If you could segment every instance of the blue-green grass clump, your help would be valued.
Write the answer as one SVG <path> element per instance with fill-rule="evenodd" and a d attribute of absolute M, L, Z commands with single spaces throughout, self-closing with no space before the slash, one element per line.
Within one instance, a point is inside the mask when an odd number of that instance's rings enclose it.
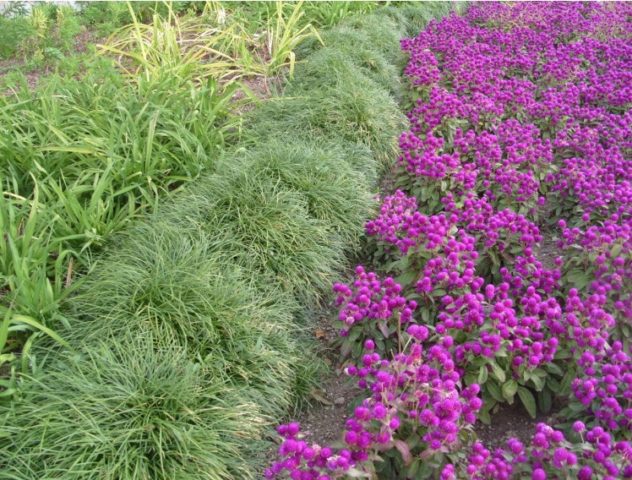
<path fill-rule="evenodd" d="M 25 379 L 21 398 L 10 407 L 0 406 L 0 417 L 5 417 L 0 445 L 2 478 L 33 480 L 60 478 L 67 480 L 103 479 L 108 480 L 172 480 L 178 478 L 196 480 L 219 480 L 250 477 L 248 459 L 241 456 L 247 441 L 257 437 L 262 419 L 255 404 L 246 400 L 239 390 L 226 385 L 223 379 L 215 375 L 212 367 L 191 361 L 181 347 L 170 344 L 157 348 L 155 338 L 139 335 L 124 336 L 118 342 L 92 345 L 87 349 L 65 354 L 47 367 L 45 378 Z"/>
<path fill-rule="evenodd" d="M 342 143 L 362 143 L 370 149 L 380 168 L 384 168 L 392 163 L 397 154 L 397 134 L 405 124 L 405 118 L 392 96 L 357 69 L 338 81 L 330 82 L 317 88 L 304 87 L 300 82 L 290 83 L 286 89 L 286 97 L 269 101 L 255 111 L 250 120 L 251 136 L 258 140 L 268 138 L 271 131 L 290 137 L 304 136 L 310 138 L 336 139 Z"/>
<path fill-rule="evenodd" d="M 344 26 L 361 32 L 368 37 L 372 48 L 383 54 L 387 58 L 394 59 L 401 56 L 400 45 L 399 41 L 406 35 L 406 24 L 399 25 L 396 20 L 386 15 L 381 15 L 374 13 L 370 15 L 349 17 L 345 22 Z"/>
<path fill-rule="evenodd" d="M 395 99 L 399 99 L 401 95 L 401 85 L 397 68 L 381 54 L 370 47 L 367 36 L 351 29 L 344 33 L 339 35 L 339 39 L 316 51 L 307 58 L 304 65 L 297 72 L 292 81 L 306 89 L 316 88 L 321 85 L 340 82 L 358 70 L 390 93 Z"/>
<path fill-rule="evenodd" d="M 246 393 L 256 399 L 262 399 L 267 414 L 283 412 L 292 403 L 292 394 L 285 386 L 295 381 L 295 364 L 299 357 L 306 355 L 305 346 L 301 344 L 301 329 L 295 324 L 293 314 L 298 308 L 292 297 L 269 285 L 254 286 L 238 269 L 220 261 L 203 232 L 180 231 L 168 222 L 142 223 L 129 232 L 116 250 L 100 262 L 99 267 L 85 279 L 78 292 L 68 303 L 68 309 L 75 320 L 65 336 L 76 345 L 86 345 L 108 339 L 114 343 L 121 332 L 149 332 L 156 338 L 169 339 L 184 347 L 190 359 L 212 365 L 216 374 L 228 383 L 242 387 Z"/>
<path fill-rule="evenodd" d="M 223 169 L 221 173 L 204 177 L 192 190 L 190 195 L 184 196 L 169 209 L 165 209 L 164 215 L 182 228 L 202 231 L 208 240 L 210 249 L 221 264 L 236 265 L 249 277 L 258 279 L 260 284 L 273 284 L 293 295 L 300 301 L 310 303 L 328 288 L 344 258 L 342 241 L 332 234 L 330 226 L 325 222 L 310 215 L 308 199 L 304 195 L 268 178 L 258 177 L 245 168 Z"/>
<path fill-rule="evenodd" d="M 416 36 L 426 27 L 429 22 L 433 20 L 449 14 L 452 9 L 456 6 L 457 10 L 460 6 L 458 2 L 455 6 L 450 2 L 424 2 L 423 8 L 419 8 L 419 6 L 413 3 L 403 5 L 398 8 L 399 12 L 407 19 L 407 29 L 406 34 L 409 36 Z M 467 2 L 460 2 L 461 5 Z"/>
<path fill-rule="evenodd" d="M 339 238 L 344 246 L 351 248 L 356 246 L 363 233 L 363 222 L 371 214 L 372 198 L 371 190 L 365 176 L 355 170 L 353 165 L 347 161 L 346 153 L 341 149 L 319 147 L 315 142 L 304 140 L 283 140 L 274 138 L 254 148 L 227 156 L 220 165 L 235 170 L 248 171 L 250 176 L 261 179 L 265 178 L 292 191 L 300 194 L 307 201 L 307 210 L 310 216 L 326 225 L 335 238 Z"/>

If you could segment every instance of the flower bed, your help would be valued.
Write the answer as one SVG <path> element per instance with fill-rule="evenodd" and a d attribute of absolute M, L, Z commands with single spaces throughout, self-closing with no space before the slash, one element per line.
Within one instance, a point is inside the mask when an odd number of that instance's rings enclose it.
<path fill-rule="evenodd" d="M 339 449 L 305 443 L 297 423 L 278 427 L 283 438 L 278 458 L 267 471 L 268 478 L 314 479 L 353 478 L 567 478 L 632 478 L 632 362 L 629 349 L 632 317 L 632 195 L 630 89 L 631 50 L 630 7 L 624 4 L 476 4 L 462 17 L 455 15 L 432 23 L 416 37 L 401 42 L 409 58 L 405 71 L 414 97 L 409 130 L 401 134 L 397 191 L 383 198 L 379 215 L 365 225 L 380 275 L 358 266 L 354 282 L 335 285 L 343 355 L 348 363 L 346 371 L 366 393 L 347 420 Z M 556 402 L 567 405 L 557 413 L 558 425 L 539 423 L 529 445 L 512 438 L 493 453 L 477 440 L 472 427 L 477 418 L 488 423 L 500 404 L 520 402 L 530 416 L 550 412 Z M 557 239 L 560 255 L 553 259 L 541 253 L 542 238 Z"/>

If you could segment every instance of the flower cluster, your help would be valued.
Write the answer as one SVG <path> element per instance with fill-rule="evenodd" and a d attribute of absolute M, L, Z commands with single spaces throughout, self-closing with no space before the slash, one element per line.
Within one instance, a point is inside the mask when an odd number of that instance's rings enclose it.
<path fill-rule="evenodd" d="M 631 360 L 626 346 L 632 333 L 632 170 L 628 168 L 631 130 L 629 72 L 632 65 L 632 50 L 625 39 L 630 36 L 629 7 L 593 5 L 483 4 L 472 7 L 464 18 L 452 18 L 433 23 L 416 37 L 401 43 L 413 63 L 409 72 L 412 87 L 421 93 L 409 115 L 412 127 L 400 137 L 402 175 L 409 180 L 397 182 L 416 197 L 420 209 L 450 218 L 457 230 L 451 230 L 452 241 L 458 234 L 475 236 L 473 276 L 484 280 L 460 291 L 444 279 L 458 281 L 463 268 L 456 267 L 440 249 L 420 267 L 424 284 L 416 283 L 420 292 L 445 292 L 436 309 L 436 333 L 455 338 L 454 360 L 485 387 L 488 371 L 517 380 L 519 384 L 573 396 L 572 408 L 564 411 L 571 417 L 583 416 L 619 435 L 628 428 L 632 405 L 632 392 L 628 383 Z M 561 256 L 549 261 L 539 256 L 542 233 L 536 223 L 543 213 L 566 218 L 558 221 Z M 570 389 L 559 384 L 564 369 L 576 377 Z M 421 67 L 420 60 L 431 52 L 436 59 Z M 441 209 L 426 196 L 441 196 Z M 558 362 L 571 358 L 570 367 Z"/>
<path fill-rule="evenodd" d="M 622 3 L 484 3 L 471 6 L 465 16 L 449 15 L 401 44 L 410 59 L 404 71 L 416 96 L 408 117 L 411 128 L 401 134 L 397 192 L 385 197 L 378 216 L 365 224 L 384 271 L 394 275 L 383 280 L 359 267 L 352 285 L 336 284 L 344 352 L 354 362 L 346 368 L 366 394 L 344 427 L 342 449 L 323 448 L 302 443 L 296 427 L 284 426 L 280 458 L 268 476 L 297 479 L 329 479 L 376 475 L 424 478 L 440 473 L 440 479 L 580 478 L 632 478 L 630 432 L 632 425 L 632 357 L 628 348 L 632 331 L 632 169 L 628 168 L 632 147 L 631 26 L 632 6 Z M 557 395 L 568 405 L 560 413 L 574 430 L 564 433 L 541 422 L 528 446 L 514 438 L 494 452 L 464 435 L 477 417 L 485 419 L 496 402 L 513 402 L 516 395 L 531 415 Z M 560 256 L 544 253 L 543 238 L 556 235 Z"/>
<path fill-rule="evenodd" d="M 578 421 L 573 424 L 573 435 L 578 437 L 578 442 L 570 442 L 562 432 L 542 423 L 537 424 L 535 433 L 528 445 L 515 438 L 509 439 L 504 447 L 498 449 L 492 453 L 480 442 L 475 442 L 471 447 L 466 461 L 456 464 L 448 464 L 443 468 L 440 478 L 444 480 L 454 480 L 464 478 L 476 480 L 503 480 L 513 478 L 530 478 L 534 480 L 540 480 L 564 478 L 576 478 L 582 480 L 632 478 L 632 444 L 626 441 L 614 442 L 611 436 L 600 427 L 588 431 L 584 424 Z"/>
<path fill-rule="evenodd" d="M 578 362 L 579 367 L 581 367 L 580 374 L 573 380 L 572 389 L 575 399 L 575 404 L 581 405 L 590 415 L 592 422 L 603 426 L 611 432 L 619 432 L 624 435 L 629 435 L 632 430 L 632 362 L 628 353 L 624 351 L 621 342 L 616 341 L 611 348 L 605 350 L 602 358 L 588 350 L 583 352 Z"/>
<path fill-rule="evenodd" d="M 587 286 L 592 293 L 601 297 L 613 313 L 622 324 L 621 328 L 632 330 L 632 221 L 620 222 L 620 217 L 615 214 L 599 225 L 591 225 L 585 228 L 575 227 L 568 227 L 566 221 L 561 220 L 557 223 L 561 229 L 560 247 L 566 252 L 566 275 L 570 280 Z M 623 332 L 619 329 L 618 336 L 630 335 L 632 332 Z M 590 219 L 589 214 L 584 214 L 584 222 Z"/>
<path fill-rule="evenodd" d="M 374 272 L 366 272 L 362 266 L 357 266 L 355 272 L 355 279 L 350 285 L 339 283 L 334 284 L 333 290 L 336 295 L 335 303 L 339 308 L 338 319 L 341 323 L 340 336 L 348 341 L 343 343 L 343 355 L 347 354 L 356 346 L 362 345 L 366 339 L 379 338 L 383 349 L 399 346 L 400 340 L 397 334 L 411 321 L 413 313 L 417 307 L 417 303 L 413 300 L 408 300 L 401 295 L 402 286 L 389 277 L 382 281 Z M 355 333 L 349 338 L 350 330 Z M 392 336 L 394 341 L 390 342 Z"/>
<path fill-rule="evenodd" d="M 453 219 L 442 215 L 427 216 L 420 213 L 417 208 L 417 200 L 413 197 L 409 197 L 399 190 L 392 195 L 385 197 L 380 209 L 380 214 L 374 219 L 367 222 L 365 227 L 368 235 L 374 236 L 383 244 L 395 246 L 401 254 L 407 254 L 411 249 L 422 248 L 429 250 L 434 250 L 443 245 L 453 228 Z"/>
<path fill-rule="evenodd" d="M 277 427 L 277 432 L 284 439 L 278 450 L 279 460 L 275 461 L 265 472 L 265 478 L 269 479 L 280 478 L 289 478 L 293 480 L 330 480 L 344 478 L 347 473 L 351 473 L 354 463 L 351 457 L 351 451 L 344 449 L 335 449 L 328 447 L 322 447 L 317 444 L 309 444 L 301 439 L 300 423 L 293 422 Z"/>
<path fill-rule="evenodd" d="M 309 444 L 299 438 L 300 426 L 295 423 L 279 426 L 278 431 L 284 440 L 279 448 L 279 459 L 266 472 L 267 478 L 278 478 L 286 475 L 292 479 L 327 479 L 342 478 L 355 472 L 373 472 L 389 463 L 410 468 L 412 462 L 421 462 L 437 453 L 448 453 L 460 447 L 461 433 L 475 422 L 476 414 L 483 404 L 478 396 L 479 387 L 475 384 L 462 388 L 460 375 L 457 371 L 447 344 L 436 344 L 425 350 L 423 343 L 429 336 L 428 328 L 410 324 L 407 334 L 406 348 L 389 360 L 376 352 L 374 341 L 366 340 L 359 365 L 349 365 L 346 369 L 347 374 L 357 379 L 358 384 L 368 395 L 346 420 L 342 436 L 345 447 L 338 449 Z M 405 442 L 411 434 L 419 439 L 413 447 Z"/>

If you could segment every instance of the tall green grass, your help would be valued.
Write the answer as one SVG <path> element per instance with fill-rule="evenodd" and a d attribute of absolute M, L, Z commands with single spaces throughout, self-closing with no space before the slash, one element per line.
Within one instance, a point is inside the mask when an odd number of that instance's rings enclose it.
<path fill-rule="evenodd" d="M 53 329 L 66 319 L 59 313 L 59 303 L 69 292 L 77 273 L 89 267 L 93 253 L 98 251 L 113 234 L 125 228 L 133 218 L 154 207 L 158 199 L 197 177 L 204 170 L 213 168 L 214 160 L 227 141 L 236 136 L 240 121 L 231 111 L 234 86 L 220 88 L 213 80 L 198 87 L 164 77 L 161 82 L 127 84 L 113 69 L 99 68 L 81 80 L 53 77 L 38 90 L 19 89 L 14 95 L 0 98 L 0 155 L 3 159 L 0 169 L 0 226 L 4 234 L 0 239 L 0 304 Z M 25 333 L 15 333 L 24 339 Z"/>
<path fill-rule="evenodd" d="M 78 17 L 70 6 L 43 2 L 33 3 L 28 11 L 17 4 L 4 9 L 0 14 L 0 58 L 10 59 L 17 56 L 22 58 L 33 66 L 40 65 L 46 60 L 61 58 L 73 48 L 75 37 L 81 32 L 82 28 Z"/>
<path fill-rule="evenodd" d="M 167 11 L 162 14 L 155 12 L 149 22 L 143 22 L 135 15 L 133 5 L 128 5 L 131 22 L 113 33 L 100 49 L 117 59 L 120 67 L 134 78 L 150 79 L 158 72 L 166 72 L 171 76 L 198 81 L 208 78 L 222 80 L 253 76 L 272 76 L 280 73 L 287 68 L 291 77 L 296 63 L 294 50 L 304 41 L 311 38 L 321 41 L 316 28 L 304 18 L 303 0 L 296 2 L 270 2 L 265 5 L 267 14 L 256 23 L 244 24 L 242 15 L 227 11 L 222 2 L 207 2 L 201 12 L 180 16 L 171 8 L 171 3 L 166 2 Z"/>
<path fill-rule="evenodd" d="M 17 180 L 20 193 L 26 193 L 33 188 L 34 179 L 75 180 L 87 171 L 105 171 L 111 162 L 112 182 L 117 189 L 130 185 L 138 185 L 138 195 L 151 200 L 159 189 L 168 189 L 188 179 L 195 178 L 224 146 L 227 133 L 237 125 L 235 117 L 231 118 L 229 104 L 236 87 L 221 88 L 213 81 L 198 87 L 192 84 L 183 84 L 165 74 L 159 82 L 128 84 L 113 69 L 99 68 L 80 80 L 54 76 L 38 90 L 21 89 L 13 95 L 0 98 L 0 149 L 4 161 L 0 167 L 0 172 Z"/>

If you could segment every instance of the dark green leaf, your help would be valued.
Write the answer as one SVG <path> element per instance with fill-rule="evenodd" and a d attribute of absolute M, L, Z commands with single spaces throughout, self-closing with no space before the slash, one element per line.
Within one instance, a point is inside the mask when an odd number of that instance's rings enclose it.
<path fill-rule="evenodd" d="M 504 402 L 504 399 L 501 392 L 500 388 L 496 382 L 494 381 L 489 381 L 485 384 L 485 388 L 490 395 L 497 401 L 500 402 Z"/>
<path fill-rule="evenodd" d="M 494 361 L 490 361 L 489 364 L 491 365 L 493 374 L 498 380 L 499 382 L 504 383 L 506 379 L 506 376 L 504 370 Z"/>
<path fill-rule="evenodd" d="M 551 409 L 552 405 L 552 397 L 551 392 L 547 387 L 538 393 L 538 403 L 540 410 L 544 413 L 549 413 Z"/>
<path fill-rule="evenodd" d="M 536 402 L 534 397 L 532 393 L 525 387 L 519 386 L 517 392 L 520 399 L 525 408 L 531 417 L 535 419 L 537 411 L 536 408 Z"/>
<path fill-rule="evenodd" d="M 557 364 L 553 363 L 549 363 L 546 367 L 549 372 L 559 376 L 563 376 L 563 372 L 562 370 Z"/>
<path fill-rule="evenodd" d="M 502 389 L 502 395 L 505 400 L 510 404 L 512 404 L 515 395 L 518 388 L 518 384 L 515 380 L 511 379 L 503 384 Z"/>
<path fill-rule="evenodd" d="M 488 370 L 486 365 L 482 365 L 479 370 L 478 376 L 477 381 L 478 379 L 478 384 L 482 386 L 483 385 L 487 382 L 488 376 Z"/>

